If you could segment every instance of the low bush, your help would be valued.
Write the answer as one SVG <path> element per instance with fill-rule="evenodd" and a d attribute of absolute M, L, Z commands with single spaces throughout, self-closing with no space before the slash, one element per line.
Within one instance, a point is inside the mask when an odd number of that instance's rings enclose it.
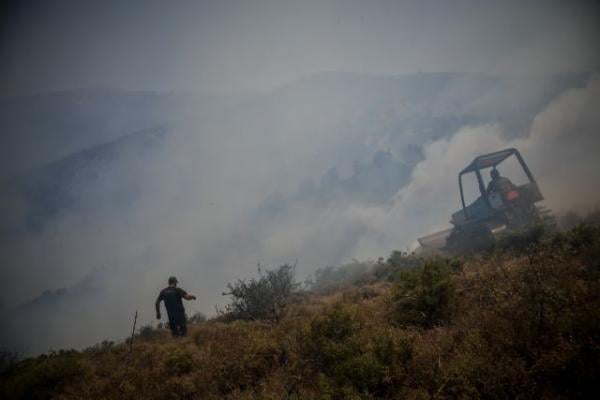
<path fill-rule="evenodd" d="M 530 251 L 535 247 L 541 244 L 544 240 L 548 240 L 554 234 L 554 230 L 542 224 L 539 224 L 512 232 L 510 234 L 503 236 L 498 239 L 490 250 L 490 251 L 498 253 L 511 253 L 515 255 L 520 254 L 524 254 Z"/>
<path fill-rule="evenodd" d="M 0 398 L 9 399 L 47 399 L 61 395 L 66 395 L 70 392 L 69 387 L 75 385 L 80 381 L 87 379 L 90 375 L 91 369 L 80 353 L 73 351 L 59 351 L 33 359 L 27 359 L 21 362 L 12 369 L 10 378 L 0 386 Z"/>
<path fill-rule="evenodd" d="M 485 265 L 473 263 L 466 268 L 468 274 L 459 278 L 456 284 L 462 288 L 460 296 L 456 296 L 458 324 L 466 332 L 478 335 L 484 344 L 483 354 L 491 355 L 499 368 L 489 375 L 489 381 L 504 382 L 504 386 L 512 386 L 515 393 L 528 393 L 533 397 L 556 397 L 581 398 L 597 391 L 594 377 L 600 373 L 600 280 L 599 268 L 600 229 L 589 226 L 581 226 L 567 233 L 559 233 L 539 243 L 518 259 L 505 254 L 488 259 Z M 518 379 L 509 372 L 519 370 Z"/>
<path fill-rule="evenodd" d="M 368 279 L 368 275 L 373 268 L 373 263 L 355 261 L 352 263 L 336 267 L 334 266 L 328 266 L 324 268 L 317 269 L 314 275 L 314 279 L 306 281 L 307 289 L 313 292 L 318 293 L 332 292 L 338 290 L 357 284 L 363 283 Z"/>
<path fill-rule="evenodd" d="M 452 280 L 452 275 L 461 269 L 461 264 L 458 260 L 438 257 L 425 260 L 420 266 L 400 270 L 396 277 L 396 282 L 391 292 L 390 311 L 390 318 L 399 326 L 416 326 L 428 328 L 449 322 L 452 312 L 452 301 L 454 286 Z"/>
<path fill-rule="evenodd" d="M 191 353 L 182 349 L 175 349 L 168 354 L 164 361 L 164 372 L 166 376 L 181 376 L 190 373 L 194 368 L 194 361 Z"/>
<path fill-rule="evenodd" d="M 151 340 L 163 337 L 163 335 L 160 329 L 155 328 L 151 325 L 145 325 L 140 327 L 137 337 L 144 340 Z"/>
<path fill-rule="evenodd" d="M 294 271 L 295 267 L 287 264 L 275 270 L 268 270 L 263 274 L 259 267 L 259 278 L 248 281 L 239 280 L 234 284 L 229 283 L 227 287 L 229 291 L 223 294 L 231 297 L 231 302 L 225 308 L 223 320 L 234 320 L 238 319 L 247 320 L 270 320 L 279 321 L 284 316 L 291 299 L 299 284 L 295 282 L 294 275 Z"/>
<path fill-rule="evenodd" d="M 394 251 L 385 262 L 382 257 L 378 261 L 374 271 L 374 275 L 378 281 L 387 281 L 392 282 L 398 279 L 400 274 L 404 271 L 416 268 L 422 265 L 423 259 L 415 254 L 398 251 Z"/>

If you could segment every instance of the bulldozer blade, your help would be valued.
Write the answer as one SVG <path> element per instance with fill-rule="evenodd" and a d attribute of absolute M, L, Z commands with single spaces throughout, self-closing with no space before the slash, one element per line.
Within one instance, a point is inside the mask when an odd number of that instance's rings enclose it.
<path fill-rule="evenodd" d="M 448 229 L 431 234 L 418 239 L 419 244 L 424 251 L 434 251 L 443 249 L 446 245 L 446 240 L 452 231 L 453 227 Z"/>

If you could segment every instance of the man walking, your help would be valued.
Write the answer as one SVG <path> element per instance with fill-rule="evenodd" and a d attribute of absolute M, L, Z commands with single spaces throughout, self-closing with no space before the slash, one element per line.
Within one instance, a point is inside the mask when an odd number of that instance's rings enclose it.
<path fill-rule="evenodd" d="M 169 286 L 161 291 L 155 303 L 157 320 L 161 318 L 160 309 L 160 302 L 164 301 L 169 321 L 169 326 L 174 337 L 185 336 L 187 332 L 187 324 L 184 306 L 183 307 L 182 298 L 188 300 L 196 300 L 195 296 L 189 294 L 182 289 L 177 287 L 178 280 L 172 275 L 168 281 Z"/>

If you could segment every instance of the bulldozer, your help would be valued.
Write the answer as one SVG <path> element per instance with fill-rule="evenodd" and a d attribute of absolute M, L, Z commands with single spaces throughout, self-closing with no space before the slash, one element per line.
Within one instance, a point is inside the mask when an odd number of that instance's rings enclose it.
<path fill-rule="evenodd" d="M 491 245 L 500 236 L 538 224 L 551 224 L 552 218 L 549 211 L 536 203 L 541 202 L 544 198 L 535 179 L 519 151 L 514 147 L 478 156 L 459 173 L 458 180 L 462 209 L 452 214 L 450 222 L 453 227 L 418 239 L 422 252 L 439 252 L 451 254 L 462 254 L 478 250 Z M 514 184 L 507 178 L 501 177 L 497 168 L 507 162 L 509 159 L 524 178 L 525 182 L 519 185 Z M 462 183 L 468 176 L 475 177 L 479 196 L 467 206 Z M 482 172 L 490 169 L 493 178 L 486 188 Z"/>

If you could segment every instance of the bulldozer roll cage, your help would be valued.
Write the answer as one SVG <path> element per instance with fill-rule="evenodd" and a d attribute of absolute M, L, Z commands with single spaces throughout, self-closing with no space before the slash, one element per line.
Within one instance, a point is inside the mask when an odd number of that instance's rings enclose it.
<path fill-rule="evenodd" d="M 462 208 L 466 219 L 469 218 L 465 201 L 462 180 L 463 175 L 473 172 L 476 174 L 479 189 L 486 202 L 489 202 L 488 195 L 485 189 L 485 185 L 481 173 L 481 169 L 494 168 L 512 155 L 516 156 L 519 163 L 529 180 L 531 184 L 537 186 L 535 179 L 520 153 L 517 149 L 513 148 L 506 149 L 491 153 L 476 157 L 471 163 L 460 172 L 458 177 Z"/>

